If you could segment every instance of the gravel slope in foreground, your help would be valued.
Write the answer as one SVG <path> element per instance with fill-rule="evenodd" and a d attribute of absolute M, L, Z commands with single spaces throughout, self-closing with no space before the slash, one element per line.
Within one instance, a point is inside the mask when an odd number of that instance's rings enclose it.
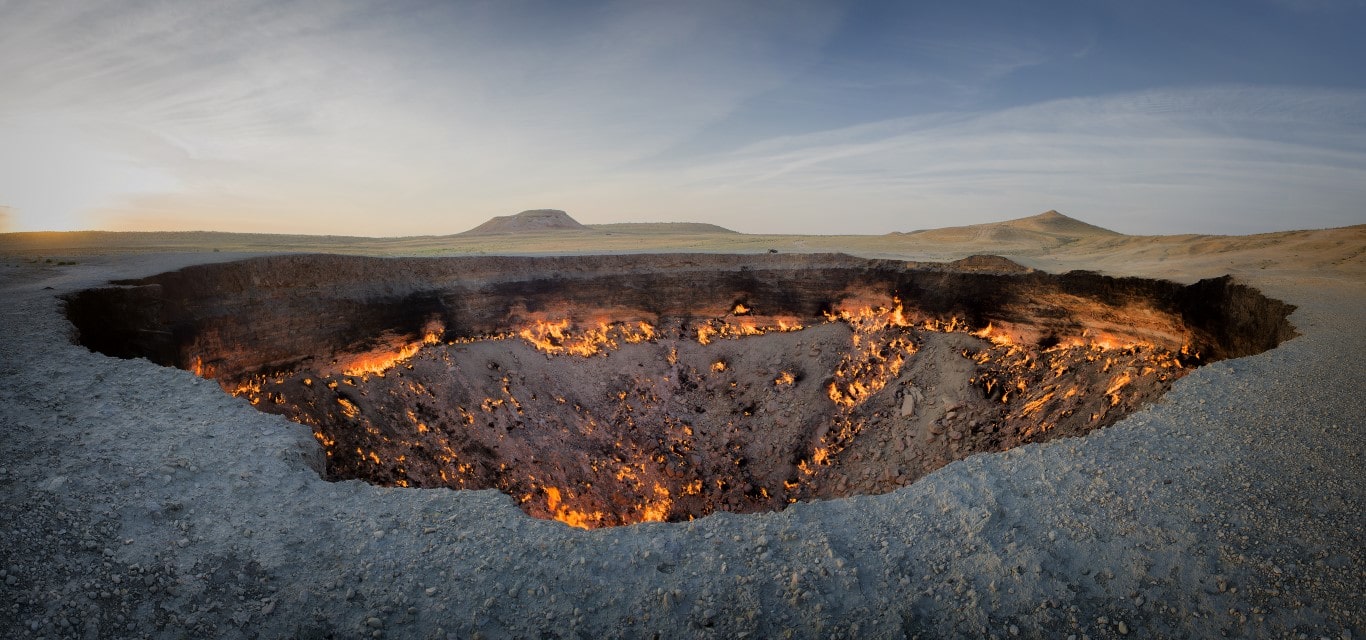
<path fill-rule="evenodd" d="M 498 492 L 417 491 L 322 481 L 310 467 L 318 451 L 307 429 L 257 411 L 186 372 L 96 355 L 72 344 L 55 295 L 115 278 L 143 276 L 228 254 L 98 258 L 73 267 L 0 266 L 0 513 L 0 637 L 59 637 L 874 637 L 1360 637 L 1366 630 L 1363 612 L 1363 417 L 1366 413 L 1366 286 L 1358 282 L 1267 277 L 1252 284 L 1301 307 L 1291 319 L 1304 335 L 1262 355 L 1209 365 L 1184 378 L 1156 405 L 1092 436 L 968 458 L 893 494 L 795 506 L 781 513 L 587 531 L 526 517 Z"/>

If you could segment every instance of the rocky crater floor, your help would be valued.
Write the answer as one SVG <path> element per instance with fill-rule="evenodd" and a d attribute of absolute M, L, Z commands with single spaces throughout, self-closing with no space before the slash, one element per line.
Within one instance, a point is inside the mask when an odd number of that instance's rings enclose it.
<path fill-rule="evenodd" d="M 940 266 L 832 255 L 409 259 L 203 256 L 102 257 L 76 266 L 6 265 L 4 329 L 0 334 L 0 421 L 5 437 L 1 631 L 8 637 L 1209 637 L 1352 637 L 1362 631 L 1361 449 L 1362 291 L 1330 282 L 1308 291 L 1281 283 L 1273 298 L 1225 277 L 1184 284 L 1077 272 L 1055 276 L 989 257 Z"/>

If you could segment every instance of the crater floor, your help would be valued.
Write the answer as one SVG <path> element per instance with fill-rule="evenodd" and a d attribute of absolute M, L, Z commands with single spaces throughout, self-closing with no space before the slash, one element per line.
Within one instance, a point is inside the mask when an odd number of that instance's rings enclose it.
<path fill-rule="evenodd" d="M 413 488 L 499 489 L 531 515 L 587 528 L 780 510 L 795 502 L 882 493 L 901 488 L 956 459 L 1100 429 L 1157 398 L 1195 365 L 1270 348 L 1294 333 L 1285 318 L 1293 308 L 1222 278 L 1190 285 L 1077 272 L 1060 276 L 1038 273 L 997 256 L 977 256 L 949 264 L 892 262 L 820 254 L 796 256 L 633 256 L 520 259 L 369 259 L 319 255 L 258 259 L 162 274 L 70 295 L 69 313 L 83 343 L 111 355 L 146 357 L 209 377 L 261 409 L 309 426 L 324 449 L 326 477 Z"/>

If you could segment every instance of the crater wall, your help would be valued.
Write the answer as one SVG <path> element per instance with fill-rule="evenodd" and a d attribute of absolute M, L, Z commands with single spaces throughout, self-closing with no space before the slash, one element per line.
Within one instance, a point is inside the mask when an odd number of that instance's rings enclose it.
<path fill-rule="evenodd" d="M 192 370 L 258 406 L 312 427 L 327 456 L 327 475 L 401 486 L 502 489 L 531 514 L 589 527 L 697 517 L 719 510 L 742 512 L 780 509 L 793 501 L 892 491 L 957 458 L 1104 427 L 1160 395 L 1176 379 L 1199 364 L 1262 352 L 1293 336 L 1289 306 L 1224 277 L 1188 285 L 1083 272 L 1048 275 L 987 255 L 943 265 L 864 259 L 840 255 L 683 255 L 397 259 L 312 255 L 281 256 L 194 267 L 70 295 L 66 309 L 82 344 L 102 353 Z"/>

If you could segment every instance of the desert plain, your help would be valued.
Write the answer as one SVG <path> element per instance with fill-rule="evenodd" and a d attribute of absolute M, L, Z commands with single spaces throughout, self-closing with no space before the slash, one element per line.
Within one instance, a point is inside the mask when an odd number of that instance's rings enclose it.
<path fill-rule="evenodd" d="M 1242 236 L 1126 236 L 1052 212 L 1002 223 L 872 236 L 743 235 L 708 225 L 648 224 L 544 228 L 511 219 L 468 235 L 389 239 L 208 233 L 56 233 L 0 235 L 0 512 L 0 634 L 13 638 L 710 637 L 1355 638 L 1366 632 L 1363 518 L 1366 393 L 1366 226 Z M 309 428 L 266 413 L 188 371 L 102 355 L 79 345 L 62 295 L 196 265 L 290 252 L 405 257 L 709 253 L 751 255 L 775 252 L 936 263 L 992 254 L 1050 274 L 1078 270 L 1188 282 L 1225 275 L 1297 308 L 1289 318 L 1297 336 L 1264 353 L 1207 364 L 1178 379 L 1165 395 L 1103 430 L 960 459 L 890 493 L 794 503 L 783 510 L 585 530 L 529 516 L 502 492 L 374 486 L 358 480 L 328 482 L 316 470 L 320 447 Z"/>

